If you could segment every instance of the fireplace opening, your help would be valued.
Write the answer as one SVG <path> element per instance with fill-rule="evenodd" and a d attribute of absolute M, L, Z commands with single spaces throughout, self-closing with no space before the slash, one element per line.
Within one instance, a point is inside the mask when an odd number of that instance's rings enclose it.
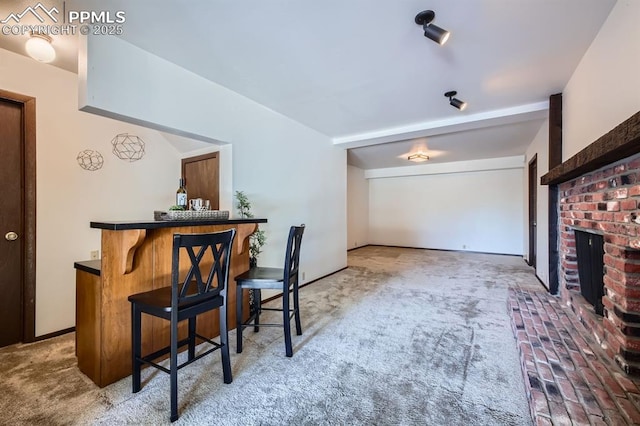
<path fill-rule="evenodd" d="M 578 274 L 581 294 L 594 308 L 596 315 L 603 316 L 603 304 L 602 299 L 604 295 L 604 236 L 590 232 L 574 229 L 575 235 L 577 264 L 578 268 Z"/>

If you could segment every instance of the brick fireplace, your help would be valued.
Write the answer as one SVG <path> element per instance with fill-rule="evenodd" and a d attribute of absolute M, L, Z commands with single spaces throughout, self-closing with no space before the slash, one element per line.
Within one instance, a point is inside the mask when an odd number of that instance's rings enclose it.
<path fill-rule="evenodd" d="M 638 113 L 541 178 L 543 184 L 556 185 L 558 196 L 557 215 L 558 259 L 558 282 L 562 301 L 571 307 L 583 324 L 589 329 L 608 355 L 629 374 L 640 375 L 640 211 L 640 113 Z M 582 296 L 578 269 L 579 265 L 576 247 L 576 231 L 582 232 L 580 239 L 584 242 L 584 235 L 595 235 L 600 243 L 604 242 L 604 254 L 588 258 L 586 262 L 603 262 L 596 267 L 602 268 L 604 289 L 602 300 L 602 315 L 597 315 L 595 307 Z M 579 266 L 591 269 L 591 265 L 585 265 L 584 253 Z"/>
<path fill-rule="evenodd" d="M 637 212 L 640 201 L 640 154 L 563 183 L 559 184 L 560 256 L 560 290 L 563 301 L 569 303 L 581 320 L 593 333 L 610 356 L 628 372 L 640 372 L 640 222 Z M 604 262 L 604 311 L 602 317 L 597 316 L 592 306 L 581 296 L 577 263 L 575 229 L 604 236 L 604 258 L 590 260 Z"/>

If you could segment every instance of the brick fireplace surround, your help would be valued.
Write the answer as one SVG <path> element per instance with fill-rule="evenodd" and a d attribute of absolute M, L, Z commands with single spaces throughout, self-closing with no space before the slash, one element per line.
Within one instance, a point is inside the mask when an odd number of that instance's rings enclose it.
<path fill-rule="evenodd" d="M 570 307 L 610 357 L 626 372 L 635 376 L 640 376 L 640 210 L 640 116 L 639 112 L 561 165 L 542 177 L 542 184 L 558 185 L 558 280 L 562 301 Z M 581 296 L 574 229 L 604 235 L 604 296 L 602 300 L 604 307 L 603 316 L 596 315 L 593 307 Z"/>
<path fill-rule="evenodd" d="M 628 373 L 640 373 L 640 218 L 637 213 L 640 202 L 640 155 L 636 155 L 559 185 L 560 231 L 560 286 L 562 299 L 569 304 L 580 319 L 592 332 L 607 353 Z M 596 316 L 590 304 L 581 296 L 576 255 L 575 228 L 604 235 L 604 278 L 605 294 L 603 298 L 604 317 Z"/>

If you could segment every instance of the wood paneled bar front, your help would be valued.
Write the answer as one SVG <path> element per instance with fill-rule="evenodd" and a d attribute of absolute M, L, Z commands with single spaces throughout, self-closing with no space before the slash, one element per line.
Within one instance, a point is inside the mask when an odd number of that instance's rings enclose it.
<path fill-rule="evenodd" d="M 101 229 L 101 261 L 75 262 L 76 274 L 76 351 L 79 369 L 99 386 L 103 387 L 131 375 L 131 327 L 129 295 L 171 285 L 171 259 L 173 235 L 177 233 L 202 233 L 217 232 L 235 228 L 236 234 L 230 266 L 228 297 L 228 325 L 235 329 L 235 309 L 236 297 L 234 277 L 249 269 L 248 237 L 257 229 L 259 223 L 266 223 L 267 219 L 140 221 L 122 222 L 90 222 L 91 228 Z M 167 345 L 169 341 L 169 324 L 165 320 L 143 316 L 143 354 L 155 351 Z M 213 311 L 198 317 L 198 333 L 208 337 L 219 336 L 218 311 Z M 181 324 L 179 339 L 186 335 L 186 324 Z M 247 306 L 249 300 L 242 300 Z"/>

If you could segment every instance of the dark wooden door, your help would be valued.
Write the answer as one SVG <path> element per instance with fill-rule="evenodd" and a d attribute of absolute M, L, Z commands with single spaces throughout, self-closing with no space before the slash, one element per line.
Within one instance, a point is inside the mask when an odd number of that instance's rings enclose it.
<path fill-rule="evenodd" d="M 35 274 L 36 266 L 35 251 L 36 229 L 36 102 L 35 98 L 0 89 L 0 196 L 2 200 L 0 204 L 0 347 L 21 341 L 30 342 L 35 341 Z"/>
<path fill-rule="evenodd" d="M 532 160 L 530 161 L 528 171 L 528 191 L 529 217 L 528 221 L 529 225 L 529 254 L 528 258 L 529 260 L 528 264 L 536 269 L 537 265 L 537 185 L 537 156 L 534 156 Z"/>
<path fill-rule="evenodd" d="M 23 309 L 24 221 L 23 201 L 24 197 L 24 189 L 23 180 L 24 172 L 22 119 L 23 109 L 20 103 L 0 99 L 0 183 L 0 196 L 2 200 L 0 211 L 0 325 L 0 347 L 23 341 Z"/>
<path fill-rule="evenodd" d="M 219 164 L 218 153 L 212 153 L 189 158 L 182 159 L 182 177 L 184 178 L 188 196 L 189 199 L 200 198 L 210 200 L 211 209 L 215 210 L 219 209 Z"/>

